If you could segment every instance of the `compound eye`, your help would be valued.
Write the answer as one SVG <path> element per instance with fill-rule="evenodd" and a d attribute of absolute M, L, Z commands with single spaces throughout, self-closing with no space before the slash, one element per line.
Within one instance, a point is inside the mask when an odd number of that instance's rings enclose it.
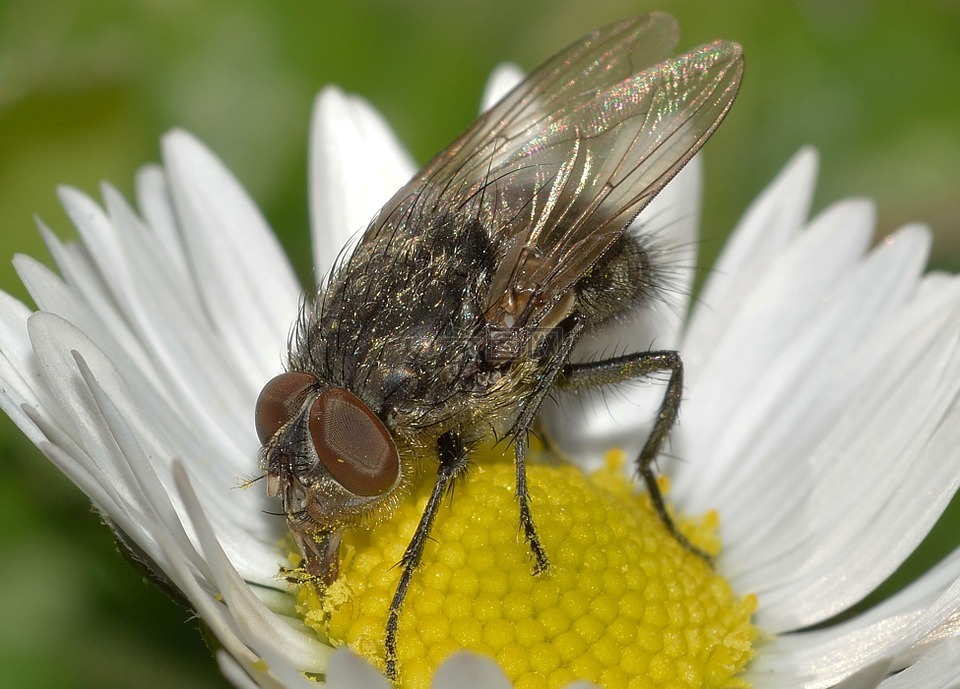
<path fill-rule="evenodd" d="M 322 393 L 313 403 L 310 411 L 309 428 L 316 453 L 326 469 L 339 484 L 357 496 L 380 496 L 394 485 L 399 474 L 399 460 L 397 448 L 388 430 L 376 415 L 357 397 L 343 388 L 332 388 Z"/>
<path fill-rule="evenodd" d="M 263 388 L 258 398 L 255 409 L 256 430 L 261 443 L 265 445 L 301 408 L 306 397 L 318 381 L 314 375 L 296 371 L 282 373 L 270 380 Z"/>

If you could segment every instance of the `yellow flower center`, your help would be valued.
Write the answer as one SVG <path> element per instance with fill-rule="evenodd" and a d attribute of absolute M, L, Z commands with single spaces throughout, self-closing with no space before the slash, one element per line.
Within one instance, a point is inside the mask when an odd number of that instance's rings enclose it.
<path fill-rule="evenodd" d="M 621 471 L 623 457 L 611 455 L 605 468 L 589 476 L 571 466 L 529 465 L 528 477 L 533 515 L 551 564 L 549 572 L 533 577 L 530 551 L 520 531 L 513 462 L 488 458 L 477 462 L 441 508 L 419 569 L 415 573 L 399 620 L 398 656 L 402 688 L 428 688 L 436 667 L 455 651 L 467 649 L 495 658 L 517 688 L 561 687 L 581 678 L 608 688 L 737 688 L 750 686 L 737 676 L 752 655 L 751 643 L 758 633 L 749 621 L 757 602 L 753 595 L 738 600 L 728 585 L 705 561 L 684 549 L 663 527 L 645 494 L 637 495 Z M 385 622 L 400 573 L 398 563 L 417 526 L 433 483 L 427 478 L 389 521 L 369 530 L 357 530 L 344 536 L 339 580 L 323 591 L 306 582 L 299 587 L 299 608 L 309 626 L 334 645 L 347 645 L 383 669 Z M 678 524 L 691 541 L 710 553 L 720 551 L 715 512 L 699 520 L 681 519 Z"/>

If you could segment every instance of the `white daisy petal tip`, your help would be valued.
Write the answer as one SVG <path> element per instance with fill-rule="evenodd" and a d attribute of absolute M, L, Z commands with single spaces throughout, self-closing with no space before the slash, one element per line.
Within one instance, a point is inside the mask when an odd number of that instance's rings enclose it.
<path fill-rule="evenodd" d="M 886 659 L 874 663 L 850 676 L 836 684 L 832 689 L 874 689 L 879 686 L 882 681 L 888 674 L 891 668 L 891 664 L 890 660 Z"/>
<path fill-rule="evenodd" d="M 874 228 L 876 224 L 877 214 L 875 201 L 867 197 L 850 197 L 836 202 L 818 214 L 817 218 L 829 214 L 832 223 L 837 231 L 842 231 L 850 224 L 863 225 Z"/>
<path fill-rule="evenodd" d="M 346 93 L 336 86 L 330 85 L 323 88 L 315 99 L 311 121 L 309 174 L 311 227 L 314 253 L 315 278 L 318 283 L 329 272 L 343 247 L 347 253 L 377 211 L 415 172 L 416 166 L 389 126 L 377 111 L 363 98 Z"/>
<path fill-rule="evenodd" d="M 195 159 L 198 155 L 207 161 L 214 156 L 208 147 L 193 134 L 187 130 L 179 127 L 174 127 L 166 132 L 161 138 L 160 145 L 162 157 L 165 163 L 164 167 L 169 167 L 171 162 Z"/>
<path fill-rule="evenodd" d="M 435 674 L 430 689 L 511 689 L 511 684 L 501 667 L 492 659 L 470 652 L 459 652 L 452 655 L 440 665 Z"/>
<path fill-rule="evenodd" d="M 253 387 L 275 373 L 291 323 L 297 313 L 302 290 L 287 256 L 263 215 L 244 188 L 219 157 L 192 135 L 181 129 L 174 129 L 165 135 L 161 148 L 170 196 L 181 227 L 184 252 L 197 288 L 197 294 L 219 330 L 224 334 L 225 355 L 234 357 L 241 373 Z"/>
<path fill-rule="evenodd" d="M 94 218 L 102 213 L 99 207 L 86 193 L 71 185 L 58 185 L 56 191 L 58 199 L 70 219 L 77 228 L 81 229 L 85 226 Z"/>
<path fill-rule="evenodd" d="M 770 264 L 801 232 L 807 223 L 816 182 L 818 155 L 813 147 L 804 147 L 794 155 L 744 212 L 712 268 L 694 309 L 688 318 L 684 342 L 685 358 L 691 380 L 698 375 L 698 368 L 747 297 L 756 291 L 755 285 Z"/>
<path fill-rule="evenodd" d="M 881 683 L 878 689 L 957 689 L 960 685 L 960 638 L 950 638 L 939 643 L 930 649 L 914 663 Z"/>
<path fill-rule="evenodd" d="M 933 232 L 928 224 L 915 222 L 904 225 L 880 240 L 881 244 L 886 245 L 893 245 L 899 243 L 907 242 L 918 245 L 919 249 L 923 251 L 925 260 L 933 244 Z"/>
<path fill-rule="evenodd" d="M 503 63 L 494 68 L 487 80 L 481 101 L 481 112 L 488 110 L 500 100 L 523 80 L 525 73 L 518 65 L 511 63 Z"/>
<path fill-rule="evenodd" d="M 817 181 L 819 165 L 819 154 L 816 148 L 807 146 L 800 149 L 786 164 L 748 208 L 734 233 L 744 233 L 743 226 L 753 221 L 763 220 L 768 223 L 775 221 L 777 226 L 785 226 L 786 237 L 793 236 L 806 222 Z M 757 224 L 762 225 L 753 231 L 763 234 L 772 232 L 770 227 L 763 233 L 762 222 Z"/>
<path fill-rule="evenodd" d="M 391 689 L 389 682 L 374 666 L 348 648 L 338 648 L 330 656 L 326 671 L 326 680 L 328 689 Z"/>
<path fill-rule="evenodd" d="M 787 161 L 782 170 L 775 178 L 773 183 L 784 177 L 798 181 L 804 181 L 811 180 L 814 185 L 818 174 L 820 157 L 819 150 L 811 145 L 804 145 Z"/>

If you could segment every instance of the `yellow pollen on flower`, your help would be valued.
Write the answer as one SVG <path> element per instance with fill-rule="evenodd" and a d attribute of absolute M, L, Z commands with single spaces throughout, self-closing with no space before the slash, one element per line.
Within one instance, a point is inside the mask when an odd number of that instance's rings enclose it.
<path fill-rule="evenodd" d="M 453 499 L 444 501 L 402 610 L 398 636 L 399 684 L 406 689 L 428 688 L 436 667 L 451 654 L 467 649 L 496 659 L 517 689 L 558 688 L 576 680 L 590 680 L 605 688 L 736 689 L 750 687 L 738 675 L 752 655 L 757 630 L 749 623 L 757 603 L 755 596 L 736 597 L 725 580 L 702 559 L 684 549 L 664 528 L 645 495 L 623 476 L 623 454 L 611 453 L 604 468 L 590 475 L 568 465 L 527 465 L 533 517 L 551 562 L 549 572 L 533 577 L 530 551 L 520 532 L 513 462 L 486 458 L 474 463 L 468 476 L 456 486 Z M 307 624 L 333 645 L 347 645 L 383 669 L 385 622 L 400 574 L 398 563 L 417 526 L 432 486 L 428 476 L 390 520 L 370 530 L 359 529 L 344 536 L 339 579 L 323 591 L 308 582 L 299 585 L 298 607 Z M 680 518 L 677 525 L 694 544 L 712 554 L 719 552 L 718 515 L 710 512 L 698 520 Z"/>

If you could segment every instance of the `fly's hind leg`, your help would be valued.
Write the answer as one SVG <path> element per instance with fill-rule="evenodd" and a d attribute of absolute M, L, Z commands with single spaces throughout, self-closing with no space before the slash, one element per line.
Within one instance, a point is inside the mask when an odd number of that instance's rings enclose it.
<path fill-rule="evenodd" d="M 526 479 L 526 458 L 527 440 L 518 438 L 515 447 L 516 473 L 516 496 L 519 504 L 520 520 L 525 539 L 529 545 L 534 558 L 533 575 L 539 575 L 549 570 L 549 560 L 545 549 L 537 533 L 529 503 L 529 494 Z"/>
<path fill-rule="evenodd" d="M 678 529 L 667 511 L 654 469 L 656 460 L 678 416 L 683 386 L 683 363 L 677 351 L 650 351 L 636 353 L 590 363 L 567 364 L 557 382 L 558 387 L 570 388 L 598 387 L 637 379 L 657 373 L 668 372 L 669 376 L 665 394 L 652 430 L 637 459 L 637 469 L 647 488 L 653 505 L 661 521 L 675 539 L 689 551 L 710 562 L 710 556 L 692 544 Z"/>

